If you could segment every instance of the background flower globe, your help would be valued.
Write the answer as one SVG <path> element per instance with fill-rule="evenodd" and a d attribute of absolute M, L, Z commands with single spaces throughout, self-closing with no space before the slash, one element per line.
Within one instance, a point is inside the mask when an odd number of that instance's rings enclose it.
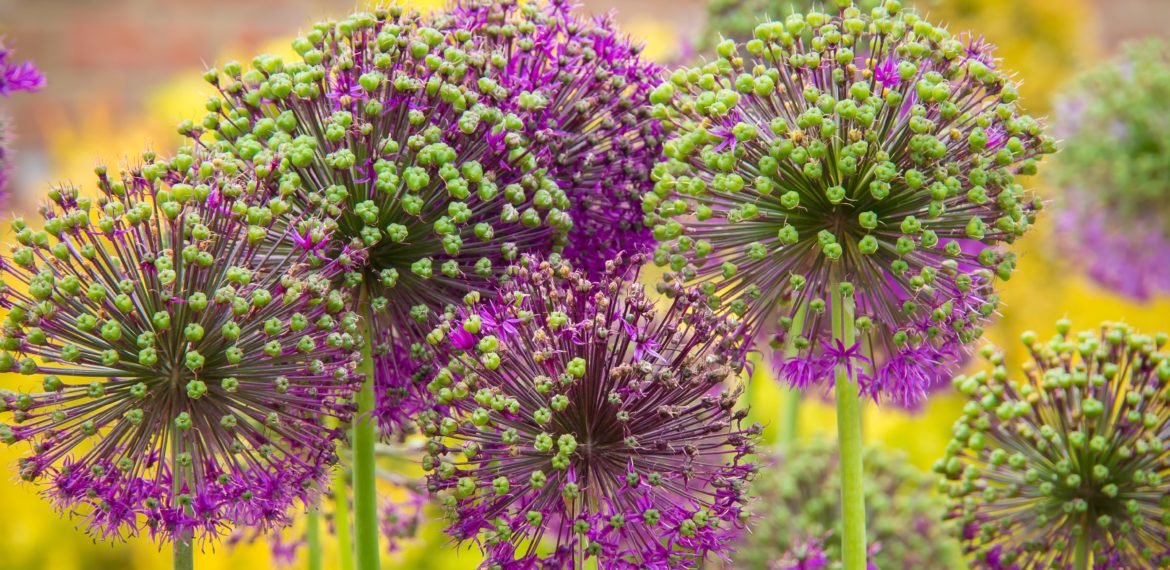
<path fill-rule="evenodd" d="M 955 385 L 970 400 L 953 429 L 954 438 L 935 470 L 945 476 L 943 488 L 950 498 L 948 517 L 962 526 L 963 547 L 976 568 L 1149 568 L 1170 565 L 1166 510 L 1170 502 L 1170 461 L 1166 459 L 1167 392 L 1170 364 L 1166 351 L 1167 335 L 1146 336 L 1121 323 L 1104 323 L 1099 330 L 1072 333 L 1069 321 L 1058 322 L 1056 335 L 1043 343 L 1035 333 L 1025 333 L 1022 340 L 1032 359 L 1023 366 L 1023 375 L 1010 375 L 1003 364 L 1003 352 L 990 346 L 983 351 L 994 369 L 956 378 Z"/>
<path fill-rule="evenodd" d="M 562 0 L 535 2 L 463 0 L 452 7 L 451 24 L 473 31 L 481 48 L 500 60 L 507 60 L 509 72 L 498 75 L 499 86 L 518 97 L 526 127 L 538 145 L 550 147 L 553 164 L 549 172 L 573 204 L 569 212 L 574 222 L 562 253 L 574 266 L 595 278 L 604 275 L 606 263 L 620 253 L 644 253 L 653 247 L 649 229 L 642 224 L 641 195 L 652 187 L 650 172 L 661 156 L 662 138 L 659 125 L 652 119 L 649 92 L 660 82 L 663 69 L 642 57 L 642 46 L 620 32 L 611 16 L 586 17 L 575 14 L 571 4 Z"/>
<path fill-rule="evenodd" d="M 98 168 L 98 199 L 81 196 L 73 187 L 55 188 L 42 212 L 44 229 L 34 229 L 19 219 L 12 225 L 18 244 L 0 264 L 4 274 L 0 303 L 7 312 L 0 337 L 0 370 L 43 378 L 42 392 L 3 392 L 1 440 L 30 450 L 20 461 L 20 477 L 36 483 L 61 512 L 80 517 L 86 530 L 104 539 L 123 539 L 145 530 L 162 540 L 211 540 L 235 525 L 266 529 L 285 525 L 293 507 L 313 504 L 337 456 L 334 443 L 343 433 L 327 427 L 328 421 L 346 421 L 353 410 L 353 316 L 346 312 L 346 292 L 333 289 L 329 278 L 345 269 L 298 245 L 297 236 L 320 222 L 290 211 L 286 201 L 253 185 L 236 158 L 182 152 L 165 161 L 147 152 L 144 165 L 117 178 Z"/>
<path fill-rule="evenodd" d="M 866 360 L 874 370 L 859 378 L 869 395 L 912 405 L 938 380 L 954 352 L 981 335 L 983 321 L 996 310 L 995 280 L 1011 276 L 1015 256 L 1002 248 L 1032 227 L 1038 204 L 1015 178 L 1035 171 L 1037 159 L 1054 148 L 1036 120 L 1017 111 L 1015 86 L 994 59 L 889 1 L 869 15 L 850 5 L 832 14 L 813 12 L 759 25 L 743 49 L 730 39 L 720 43 L 716 61 L 676 72 L 651 95 L 667 131 L 666 160 L 655 168 L 655 191 L 645 194 L 643 206 L 659 244 L 653 258 L 671 272 L 667 274 L 698 286 L 714 304 L 739 315 L 754 332 L 776 326 L 796 349 L 796 356 L 782 359 L 781 375 L 800 387 L 827 377 L 835 364 L 860 369 Z M 862 339 L 853 347 L 830 342 L 830 315 L 850 302 L 856 305 L 856 318 L 843 318 Z"/>
<path fill-rule="evenodd" d="M 823 556 L 824 569 L 839 568 L 841 563 L 841 498 L 837 451 L 835 445 L 820 440 L 785 446 L 764 460 L 767 464 L 752 483 L 752 525 L 740 534 L 732 548 L 732 567 L 744 570 L 769 570 L 787 557 L 794 565 L 799 559 L 809 563 L 817 555 Z M 872 551 L 868 562 L 877 568 L 950 568 L 959 560 L 959 546 L 945 523 L 941 522 L 946 503 L 935 491 L 935 480 L 910 464 L 904 453 L 870 446 L 865 453 L 864 463 L 866 467 L 865 495 L 869 517 L 867 528 Z"/>
<path fill-rule="evenodd" d="M 1054 162 L 1053 177 L 1063 190 L 1056 202 L 1059 242 L 1066 257 L 1084 268 L 1090 278 L 1111 290 L 1141 301 L 1162 293 L 1170 292 L 1170 269 L 1164 261 L 1170 254 L 1170 209 L 1165 203 L 1170 193 L 1170 178 L 1163 168 L 1170 153 L 1170 137 L 1166 133 L 1163 103 L 1170 92 L 1170 48 L 1164 42 L 1154 40 L 1126 45 L 1125 56 L 1084 73 L 1069 86 L 1056 109 L 1064 148 Z"/>
<path fill-rule="evenodd" d="M 699 294 L 680 289 L 661 315 L 634 279 L 640 259 L 615 261 L 607 277 L 595 282 L 564 265 L 525 258 L 494 305 L 472 301 L 463 314 L 444 323 L 431 334 L 463 348 L 436 375 L 430 386 L 449 411 L 424 415 L 421 427 L 431 438 L 424 462 L 431 489 L 446 511 L 450 534 L 460 542 L 475 542 L 485 552 L 487 568 L 531 567 L 566 568 L 596 563 L 600 568 L 659 567 L 695 567 L 726 552 L 735 527 L 744 523 L 748 484 L 756 469 L 751 457 L 760 426 L 741 427 L 747 412 L 736 407 L 740 389 L 723 384 L 741 368 L 744 348 L 737 326 L 706 309 Z"/>

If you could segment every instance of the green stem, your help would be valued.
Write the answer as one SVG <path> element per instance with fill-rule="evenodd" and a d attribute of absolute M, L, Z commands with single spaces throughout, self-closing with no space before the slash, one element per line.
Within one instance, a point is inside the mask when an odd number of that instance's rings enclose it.
<path fill-rule="evenodd" d="M 191 538 L 188 535 L 183 537 L 177 537 L 173 545 L 173 570 L 193 570 L 194 566 L 193 546 Z"/>
<path fill-rule="evenodd" d="M 354 552 L 351 534 L 351 528 L 349 508 L 349 473 L 344 467 L 339 469 L 333 480 L 334 508 L 334 523 L 338 547 L 339 557 L 338 570 L 354 570 L 353 556 Z"/>
<path fill-rule="evenodd" d="M 370 315 L 366 314 L 366 341 L 363 348 L 362 372 L 365 378 L 358 400 L 358 414 L 354 422 L 352 448 L 353 456 L 354 536 L 357 570 L 379 570 L 380 564 L 379 529 L 377 511 L 375 448 L 377 438 L 373 413 L 374 405 L 373 380 L 374 369 L 373 360 L 373 345 L 376 341 Z"/>
<path fill-rule="evenodd" d="M 785 445 L 790 445 L 796 442 L 799 436 L 799 416 L 802 392 L 795 388 L 789 388 L 786 393 L 781 411 L 783 415 L 778 424 L 780 428 L 776 442 Z M 794 316 L 785 341 L 784 358 L 788 359 L 796 357 L 799 352 L 795 342 L 802 332 L 806 313 L 806 306 L 802 304 Z"/>
<path fill-rule="evenodd" d="M 184 532 L 174 537 L 173 548 L 173 570 L 193 570 L 194 566 L 193 538 L 191 534 Z M 178 466 L 177 457 L 180 452 L 178 437 L 172 437 L 171 447 L 172 453 L 172 468 L 175 475 L 173 483 L 174 495 L 177 503 L 179 497 L 183 492 L 184 470 Z"/>
<path fill-rule="evenodd" d="M 863 491 L 862 436 L 861 420 L 862 416 L 859 389 L 857 383 L 849 379 L 848 370 L 851 363 L 843 362 L 837 367 L 835 384 L 842 493 L 843 530 L 842 534 L 843 570 L 865 570 L 867 566 L 866 517 Z M 851 295 L 842 295 L 839 284 L 833 283 L 832 321 L 833 339 L 840 342 L 848 349 L 855 344 L 854 315 L 854 302 Z"/>
<path fill-rule="evenodd" d="M 1087 525 L 1082 526 L 1082 532 L 1077 540 L 1077 547 L 1075 557 L 1075 564 L 1074 568 L 1077 570 L 1089 570 L 1091 567 L 1090 542 L 1087 531 Z"/>
<path fill-rule="evenodd" d="M 315 509 L 308 512 L 306 534 L 308 565 L 308 570 L 322 570 L 322 556 L 320 536 L 320 511 Z"/>

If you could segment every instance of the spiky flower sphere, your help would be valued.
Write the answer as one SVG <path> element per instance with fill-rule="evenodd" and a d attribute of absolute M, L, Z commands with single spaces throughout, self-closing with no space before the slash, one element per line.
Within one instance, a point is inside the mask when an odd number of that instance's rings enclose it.
<path fill-rule="evenodd" d="M 43 485 L 44 493 L 60 510 L 83 518 L 87 530 L 106 539 L 127 537 L 145 529 L 158 538 L 212 539 L 232 525 L 266 528 L 282 526 L 294 505 L 312 503 L 337 456 L 333 444 L 343 433 L 325 427 L 328 420 L 347 421 L 353 410 L 352 331 L 357 319 L 346 312 L 346 293 L 332 289 L 329 279 L 344 269 L 335 262 L 320 260 L 297 240 L 320 222 L 290 214 L 287 202 L 254 186 L 238 161 L 229 156 L 200 157 L 185 153 L 163 161 L 147 152 L 144 166 L 116 178 L 98 168 L 97 200 L 80 195 L 75 188 L 54 188 L 43 211 L 44 229 L 35 229 L 18 220 L 12 225 L 18 244 L 1 264 L 0 304 L 7 312 L 0 337 L 0 371 L 40 378 L 40 391 L 3 391 L 0 408 L 10 423 L 0 425 L 0 440 L 31 450 L 19 461 L 21 478 Z"/>
<path fill-rule="evenodd" d="M 713 303 L 741 315 L 752 330 L 778 326 L 780 345 L 792 327 L 798 356 L 784 361 L 781 375 L 798 386 L 830 376 L 835 364 L 852 369 L 868 359 L 875 369 L 860 379 L 869 395 L 909 404 L 921 399 L 926 389 L 943 377 L 954 353 L 981 334 L 981 325 L 998 304 L 992 282 L 1011 275 L 1015 256 L 999 248 L 1030 229 L 1039 203 L 1016 180 L 1016 175 L 1035 172 L 1037 159 L 1054 146 L 1035 119 L 1017 112 L 1015 86 L 993 60 L 973 54 L 947 32 L 888 1 L 869 15 L 850 5 L 833 14 L 812 12 L 758 25 L 753 39 L 742 48 L 729 39 L 718 45 L 719 58 L 701 67 L 678 70 L 651 95 L 671 135 L 665 147 L 666 160 L 655 168 L 656 186 L 643 200 L 659 244 L 654 261 L 671 269 L 667 276 L 698 285 Z M 830 344 L 829 315 L 854 301 L 859 342 L 853 347 Z M 829 295 L 844 299 L 836 309 Z"/>
<path fill-rule="evenodd" d="M 982 352 L 995 368 L 955 380 L 956 387 L 971 399 L 953 429 L 954 438 L 935 469 L 945 475 L 944 488 L 952 499 L 948 516 L 962 524 L 964 548 L 977 568 L 1004 569 L 1075 568 L 1164 568 L 1170 565 L 1170 465 L 1165 444 L 1170 434 L 1170 355 L 1166 353 L 1167 334 L 1143 335 L 1123 324 L 1105 323 L 1097 330 L 1071 334 L 1069 321 L 1057 323 L 1057 334 L 1044 343 L 1031 331 L 1021 338 L 1032 359 L 1024 364 L 1022 376 L 1009 376 L 1002 352 L 989 346 Z"/>
<path fill-rule="evenodd" d="M 1066 256 L 1083 265 L 1091 278 L 1118 293 L 1141 300 L 1170 291 L 1170 267 L 1165 261 L 1170 255 L 1170 174 L 1164 166 L 1170 158 L 1170 134 L 1166 130 L 1164 103 L 1170 95 L 1170 47 L 1165 42 L 1153 40 L 1125 46 L 1125 56 L 1079 76 L 1058 107 L 1063 149 L 1054 162 L 1054 176 L 1065 192 L 1057 202 L 1058 234 Z"/>
<path fill-rule="evenodd" d="M 747 411 L 736 408 L 740 389 L 723 385 L 741 369 L 744 347 L 737 326 L 706 309 L 699 294 L 679 288 L 661 316 L 641 286 L 632 282 L 641 259 L 614 262 L 604 279 L 594 282 L 566 266 L 525 259 L 494 305 L 472 301 L 462 315 L 441 325 L 431 335 L 466 348 L 435 376 L 431 387 L 450 412 L 423 416 L 422 430 L 432 437 L 423 466 L 430 471 L 429 485 L 446 510 L 451 533 L 459 542 L 475 541 L 486 554 L 485 568 L 576 568 L 595 563 L 599 568 L 696 567 L 706 558 L 724 553 L 735 526 L 742 524 L 748 484 L 757 467 L 750 461 L 760 426 L 740 427 Z"/>
<path fill-rule="evenodd" d="M 503 86 L 512 72 L 508 57 L 484 51 L 470 31 L 457 26 L 435 27 L 418 15 L 394 6 L 319 25 L 292 44 L 302 61 L 285 62 L 278 56 L 260 55 L 247 67 L 233 61 L 206 75 L 223 95 L 210 101 L 202 127 L 186 124 L 181 129 L 217 148 L 227 148 L 253 164 L 258 177 L 276 181 L 298 210 L 322 210 L 338 217 L 332 242 L 321 246 L 331 252 L 347 245 L 364 249 L 366 263 L 346 276 L 347 285 L 362 285 L 368 294 L 362 310 L 374 313 L 379 355 L 386 355 L 399 342 L 409 347 L 422 339 L 426 317 L 448 304 L 457 304 L 468 291 L 490 288 L 505 266 L 520 253 L 559 251 L 572 224 L 569 199 L 549 172 L 548 148 L 534 141 L 527 127 L 523 99 Z M 410 378 L 377 376 L 378 391 L 408 395 Z"/>
<path fill-rule="evenodd" d="M 642 46 L 621 35 L 611 17 L 582 18 L 572 13 L 569 1 L 550 0 L 520 4 L 515 0 L 463 0 L 451 8 L 454 25 L 471 30 L 491 57 L 509 61 L 508 73 L 498 74 L 499 85 L 520 99 L 526 128 L 538 145 L 548 146 L 553 156 L 550 174 L 570 199 L 573 224 L 563 255 L 592 278 L 603 276 L 606 262 L 620 253 L 644 253 L 654 246 L 649 230 L 642 224 L 641 195 L 653 186 L 649 174 L 661 155 L 662 139 L 660 126 L 652 119 L 648 93 L 661 81 L 662 68 L 641 57 Z"/>
<path fill-rule="evenodd" d="M 825 568 L 839 568 L 841 564 L 841 501 L 838 451 L 835 446 L 822 440 L 794 445 L 779 450 L 774 458 L 775 467 L 761 470 L 752 487 L 754 514 L 752 528 L 742 533 L 733 548 L 734 567 L 745 570 L 765 570 L 787 557 L 791 562 L 809 560 L 819 549 L 825 557 Z M 948 568 L 957 559 L 958 545 L 940 521 L 945 509 L 943 499 L 934 493 L 934 479 L 910 465 L 904 453 L 871 446 L 865 453 L 866 478 L 864 493 L 868 512 L 867 533 L 871 551 L 869 562 L 878 568 Z"/>

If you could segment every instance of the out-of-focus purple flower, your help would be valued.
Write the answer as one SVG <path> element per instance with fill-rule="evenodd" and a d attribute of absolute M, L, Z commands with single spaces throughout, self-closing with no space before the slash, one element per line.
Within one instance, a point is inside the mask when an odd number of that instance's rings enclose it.
<path fill-rule="evenodd" d="M 388 500 L 383 503 L 380 515 L 380 526 L 382 534 L 385 538 L 390 552 L 397 552 L 402 546 L 403 541 L 415 538 L 423 518 L 426 502 L 424 494 L 407 491 L 407 497 L 403 500 Z"/>
<path fill-rule="evenodd" d="M 255 183 L 244 176 L 247 165 L 229 155 L 202 156 L 182 152 L 165 161 L 147 152 L 144 165 L 117 178 L 98 168 L 98 200 L 79 194 L 76 188 L 54 188 L 42 210 L 43 230 L 13 222 L 17 244 L 1 263 L 0 306 L 8 311 L 0 337 L 0 371 L 42 378 L 39 392 L 2 392 L 0 409 L 11 423 L 0 425 L 0 441 L 30 447 L 19 463 L 21 478 L 41 484 L 43 492 L 61 512 L 82 518 L 85 530 L 104 539 L 123 539 L 145 530 L 159 539 L 212 540 L 233 525 L 265 530 L 285 525 L 294 506 L 315 504 L 322 482 L 338 459 L 333 443 L 344 433 L 327 425 L 349 421 L 355 390 L 353 341 L 345 294 L 330 284 L 346 268 L 336 260 L 323 260 L 292 246 L 297 224 L 306 221 L 285 211 L 276 182 Z M 214 188 L 233 205 L 227 210 L 208 204 Z"/>
<path fill-rule="evenodd" d="M 1057 106 L 1057 125 L 1064 142 L 1052 172 L 1063 193 L 1053 202 L 1057 220 L 1056 252 L 1098 284 L 1119 295 L 1143 301 L 1170 291 L 1170 213 L 1170 175 L 1164 165 L 1170 160 L 1170 137 L 1166 125 L 1165 102 L 1170 95 L 1170 46 L 1160 39 L 1126 44 L 1123 56 L 1083 73 L 1071 84 Z"/>
<path fill-rule="evenodd" d="M 1057 322 L 1056 334 L 1046 341 L 1029 331 L 1021 339 L 1031 360 L 1024 365 L 1022 375 L 1014 377 L 1006 369 L 1004 353 L 990 345 L 981 350 L 994 369 L 955 378 L 955 387 L 970 400 L 953 429 L 954 439 L 934 468 L 946 478 L 942 488 L 951 505 L 946 517 L 960 524 L 965 555 L 975 569 L 1170 568 L 1170 522 L 1165 515 L 1170 495 L 1170 463 L 1163 448 L 1170 414 L 1170 358 L 1166 351 L 1170 334 L 1145 335 L 1121 323 L 1103 323 L 1099 330 L 1072 333 L 1070 321 Z"/>
<path fill-rule="evenodd" d="M 756 38 L 741 47 L 729 39 L 717 45 L 718 62 L 676 72 L 650 94 L 667 135 L 663 162 L 654 168 L 655 189 L 642 197 L 658 245 L 653 260 L 668 269 L 665 277 L 696 285 L 714 306 L 740 317 L 754 337 L 781 334 L 794 354 L 777 357 L 782 376 L 802 386 L 831 383 L 834 364 L 844 364 L 870 397 L 912 405 L 948 377 L 955 360 L 932 357 L 951 353 L 977 338 L 997 307 L 996 281 L 1012 274 L 1016 257 L 1004 247 L 1031 228 L 1040 207 L 1015 176 L 1033 174 L 1041 157 L 1055 149 L 1036 119 L 1018 112 L 1015 84 L 991 60 L 991 49 L 980 40 L 965 43 L 905 10 L 880 10 L 865 13 L 851 5 L 833 13 L 796 14 L 755 28 Z M 829 341 L 833 328 L 854 325 L 858 339 L 851 347 Z M 925 353 L 933 358 L 916 366 L 914 358 Z M 850 305 L 854 314 L 832 323 Z"/>
<path fill-rule="evenodd" d="M 9 96 L 12 92 L 23 91 L 33 92 L 38 90 L 45 85 L 45 78 L 30 61 L 15 65 L 9 62 L 12 52 L 0 42 L 0 96 Z M 11 167 L 9 154 L 7 146 L 9 144 L 7 118 L 0 116 L 0 207 L 3 207 L 6 200 L 9 171 Z"/>
<path fill-rule="evenodd" d="M 642 47 L 618 31 L 612 16 L 580 17 L 572 13 L 570 2 L 540 0 L 523 4 L 514 0 L 460 0 L 452 10 L 453 26 L 472 30 L 484 50 L 496 57 L 507 57 L 508 73 L 498 75 L 499 86 L 516 95 L 528 127 L 536 131 L 536 142 L 551 149 L 555 162 L 551 175 L 572 202 L 573 225 L 563 253 L 578 268 L 595 277 L 604 274 L 605 264 L 620 252 L 643 253 L 653 247 L 649 229 L 643 223 L 641 195 L 653 186 L 649 176 L 662 151 L 662 135 L 650 112 L 649 93 L 659 80 L 663 69 L 641 56 Z"/>
<path fill-rule="evenodd" d="M 601 568 L 695 568 L 706 558 L 724 555 L 735 527 L 744 523 L 747 483 L 757 469 L 751 460 L 760 426 L 740 427 L 747 412 L 736 405 L 741 390 L 723 384 L 742 367 L 744 344 L 737 326 L 708 309 L 700 293 L 674 285 L 672 302 L 661 315 L 635 278 L 640 259 L 611 261 L 607 277 L 595 282 L 564 265 L 525 258 L 500 293 L 500 304 L 517 322 L 518 332 L 505 341 L 480 331 L 473 350 L 458 353 L 435 376 L 430 388 L 449 410 L 425 414 L 420 426 L 431 439 L 423 465 L 430 471 L 429 486 L 447 512 L 450 534 L 461 542 L 476 542 L 486 555 L 485 567 L 524 568 L 566 568 L 595 563 Z M 453 313 L 440 330 L 464 326 Z"/>
<path fill-rule="evenodd" d="M 829 559 L 823 547 L 821 538 L 809 535 L 799 541 L 788 550 L 781 559 L 771 564 L 772 570 L 823 570 L 829 566 Z"/>
<path fill-rule="evenodd" d="M 0 96 L 8 96 L 12 93 L 20 91 L 33 92 L 42 88 L 46 82 L 44 75 L 30 62 L 14 63 L 10 61 L 13 51 L 7 48 L 0 41 Z"/>
<path fill-rule="evenodd" d="M 1154 210 L 1129 221 L 1117 215 L 1098 193 L 1071 186 L 1065 188 L 1056 213 L 1057 231 L 1061 237 L 1060 251 L 1083 267 L 1089 277 L 1112 292 L 1140 301 L 1147 301 L 1157 295 L 1170 290 L 1170 248 L 1170 237 L 1159 213 Z"/>

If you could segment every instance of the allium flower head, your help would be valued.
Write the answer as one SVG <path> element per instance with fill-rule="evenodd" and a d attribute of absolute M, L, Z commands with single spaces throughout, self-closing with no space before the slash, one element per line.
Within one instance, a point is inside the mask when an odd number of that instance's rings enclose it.
<path fill-rule="evenodd" d="M 0 304 L 7 312 L 0 334 L 0 371 L 40 378 L 43 390 L 30 392 L 3 391 L 0 408 L 10 423 L 0 425 L 0 440 L 31 449 L 20 461 L 20 477 L 43 485 L 44 493 L 61 511 L 82 517 L 87 530 L 106 539 L 130 536 L 145 528 L 156 537 L 214 538 L 231 524 L 265 529 L 285 524 L 292 506 L 314 501 L 318 484 L 337 460 L 333 444 L 343 433 L 324 427 L 331 418 L 347 422 L 356 388 L 351 370 L 353 316 L 345 313 L 346 294 L 332 288 L 329 279 L 343 268 L 291 245 L 294 233 L 317 222 L 290 214 L 285 200 L 255 188 L 242 174 L 244 166 L 230 156 L 201 157 L 182 153 L 167 161 L 146 153 L 144 166 L 115 178 L 99 167 L 97 200 L 79 194 L 75 188 L 56 188 L 43 210 L 43 230 L 18 220 L 12 225 L 18 244 L 1 263 Z"/>
<path fill-rule="evenodd" d="M 733 548 L 734 567 L 744 570 L 766 570 L 770 568 L 785 568 L 784 560 L 797 569 L 810 568 L 820 552 L 826 569 L 841 568 L 841 498 L 838 451 L 835 446 L 825 442 L 808 442 L 781 449 L 774 459 L 775 465 L 761 470 L 752 487 L 754 515 L 751 529 L 741 533 Z M 866 476 L 864 493 L 868 511 L 867 530 L 870 549 L 869 561 L 872 567 L 908 569 L 951 567 L 958 554 L 958 545 L 941 521 L 945 508 L 944 500 L 934 492 L 934 479 L 913 467 L 903 453 L 872 446 L 865 451 Z"/>
<path fill-rule="evenodd" d="M 499 297 L 505 315 L 516 317 L 518 333 L 502 338 L 484 331 L 475 315 L 446 322 L 431 335 L 450 337 L 457 328 L 475 336 L 474 348 L 456 355 L 431 383 L 439 401 L 449 403 L 449 413 L 424 415 L 422 430 L 432 437 L 423 466 L 430 470 L 429 485 L 447 511 L 451 534 L 459 541 L 474 541 L 486 552 L 485 568 L 578 568 L 589 561 L 601 568 L 695 568 L 707 557 L 724 553 L 735 526 L 742 523 L 748 483 L 756 468 L 751 459 L 760 426 L 740 427 L 747 411 L 737 408 L 739 389 L 724 388 L 724 383 L 741 368 L 744 346 L 737 326 L 706 309 L 698 293 L 680 289 L 662 315 L 655 315 L 655 304 L 633 280 L 637 268 L 619 259 L 605 278 L 594 283 L 569 267 L 526 259 Z"/>
<path fill-rule="evenodd" d="M 349 285 L 363 284 L 370 292 L 366 308 L 378 314 L 379 354 L 386 355 L 396 343 L 414 344 L 422 335 L 414 335 L 431 311 L 459 301 L 468 290 L 489 289 L 504 267 L 520 253 L 559 251 L 571 226 L 570 200 L 548 171 L 552 164 L 547 147 L 534 141 L 517 94 L 505 87 L 513 71 L 507 58 L 480 48 L 471 31 L 460 26 L 436 27 L 413 12 L 394 6 L 319 25 L 292 44 L 302 61 L 285 62 L 278 56 L 260 55 L 247 67 L 233 61 L 207 74 L 223 96 L 210 102 L 204 125 L 219 143 L 255 165 L 258 176 L 276 181 L 300 210 L 323 210 L 338 217 L 329 252 L 347 244 L 366 249 L 366 263 L 346 277 Z M 377 390 L 391 395 L 411 392 L 409 378 L 377 376 Z M 196 136 L 203 131 L 188 123 L 182 130 Z"/>
<path fill-rule="evenodd" d="M 650 115 L 649 92 L 661 81 L 661 68 L 640 56 L 642 47 L 621 35 L 611 17 L 582 18 L 573 14 L 566 0 L 529 2 L 520 7 L 515 0 L 463 0 L 452 7 L 453 25 L 473 31 L 482 48 L 501 61 L 507 61 L 507 73 L 498 74 L 499 87 L 516 96 L 528 130 L 538 145 L 550 147 L 553 163 L 549 173 L 572 202 L 573 225 L 563 255 L 592 278 L 603 276 L 606 262 L 622 252 L 641 253 L 653 248 L 649 229 L 642 224 L 641 195 L 652 187 L 650 173 L 661 154 L 661 129 Z"/>
<path fill-rule="evenodd" d="M 1165 444 L 1170 433 L 1170 356 L 1165 352 L 1168 335 L 1145 336 L 1123 324 L 1104 323 L 1099 330 L 1071 334 L 1069 321 L 1058 322 L 1056 336 L 1042 343 L 1034 332 L 1025 333 L 1022 340 L 1031 357 L 1020 376 L 1008 375 L 1002 352 L 988 346 L 983 352 L 995 369 L 955 378 L 955 386 L 971 399 L 953 429 L 954 439 L 935 469 L 946 476 L 945 488 L 952 500 L 948 516 L 962 524 L 964 546 L 976 568 L 1005 569 L 1071 569 L 1079 556 L 1082 569 L 1091 556 L 1092 568 L 1164 568 L 1170 565 L 1170 523 L 1166 514 L 1170 504 L 1170 465 Z"/>
<path fill-rule="evenodd" d="M 1056 109 L 1064 148 L 1054 163 L 1055 178 L 1065 191 L 1057 203 L 1059 243 L 1067 257 L 1083 265 L 1091 278 L 1116 292 L 1141 300 L 1170 290 L 1170 230 L 1170 174 L 1164 166 L 1170 158 L 1170 135 L 1164 105 L 1170 94 L 1170 47 L 1165 42 L 1151 41 L 1127 45 L 1124 57 L 1087 72 L 1075 81 Z"/>
<path fill-rule="evenodd" d="M 1013 241 L 1031 227 L 1037 205 L 1014 177 L 1035 172 L 1038 156 L 1053 149 L 1037 121 L 1016 111 L 1016 88 L 1003 72 L 967 55 L 964 43 L 890 1 L 867 16 L 851 5 L 833 14 L 814 12 L 760 24 L 743 50 L 729 39 L 719 44 L 717 60 L 701 67 L 678 70 L 651 95 L 670 135 L 664 151 L 668 159 L 655 168 L 656 188 L 643 199 L 658 245 L 654 261 L 671 268 L 669 275 L 698 285 L 711 301 L 741 315 L 754 331 L 775 318 L 786 332 L 796 314 L 806 314 L 794 343 L 813 379 L 824 379 L 835 364 L 857 369 L 866 360 L 873 362 L 874 373 L 858 378 L 870 395 L 913 404 L 940 375 L 949 355 L 981 334 L 981 324 L 997 306 L 992 281 L 1011 275 L 1015 257 L 996 246 Z M 829 292 L 854 292 L 858 346 L 840 346 L 829 342 Z"/>

